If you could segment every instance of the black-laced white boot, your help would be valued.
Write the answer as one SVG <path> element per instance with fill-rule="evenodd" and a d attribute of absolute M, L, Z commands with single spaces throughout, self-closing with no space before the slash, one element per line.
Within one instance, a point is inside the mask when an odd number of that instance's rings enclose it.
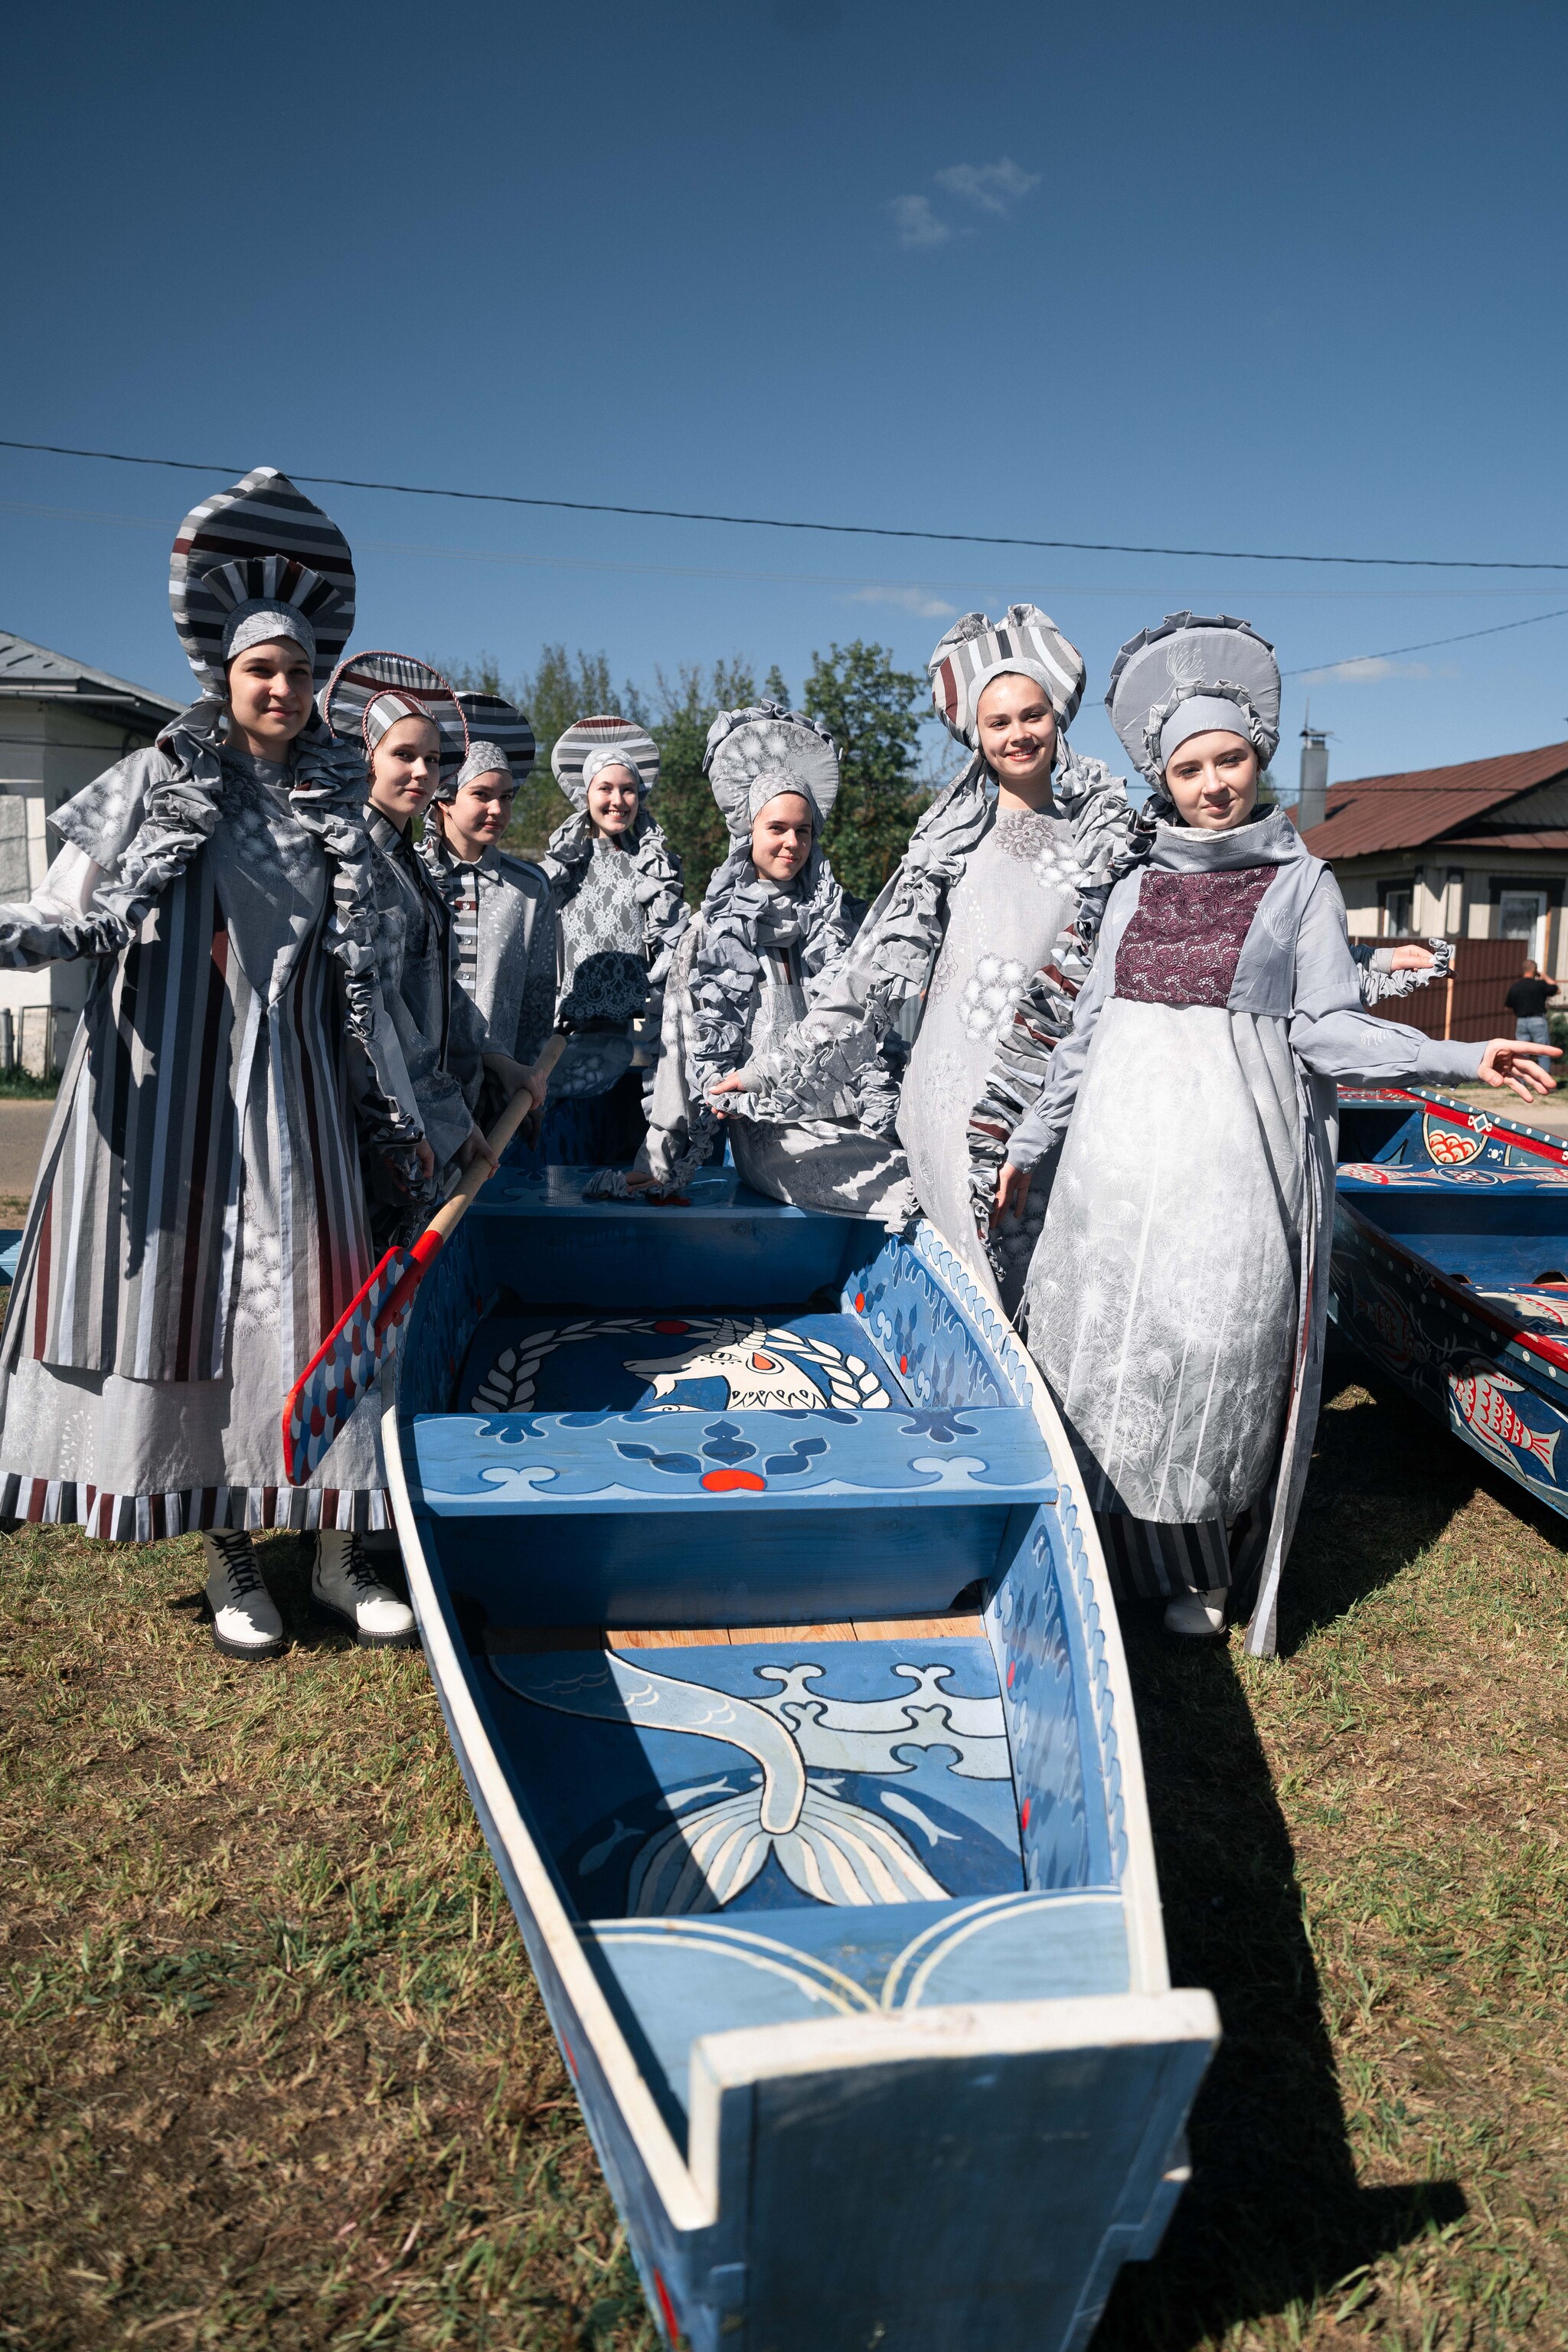
<path fill-rule="evenodd" d="M 318 1534 L 310 1592 L 318 1606 L 351 1626 L 361 1647 L 410 1647 L 418 1641 L 414 1612 L 381 1581 L 358 1532 L 323 1529 Z"/>
<path fill-rule="evenodd" d="M 280 1615 L 263 1580 L 248 1531 L 222 1529 L 204 1532 L 204 1551 L 208 1570 L 205 1592 L 212 1612 L 211 1633 L 216 1650 L 228 1656 L 249 1660 L 273 1659 L 288 1647 Z"/>

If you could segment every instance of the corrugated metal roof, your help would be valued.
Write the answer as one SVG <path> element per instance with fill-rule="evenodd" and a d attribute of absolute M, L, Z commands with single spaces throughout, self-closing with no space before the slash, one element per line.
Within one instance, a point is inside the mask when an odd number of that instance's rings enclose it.
<path fill-rule="evenodd" d="M 10 632 L 0 630 L 0 697 L 58 701 L 132 710 L 158 728 L 186 707 L 152 690 L 36 644 Z"/>
<path fill-rule="evenodd" d="M 1313 854 L 1331 861 L 1431 844 L 1459 834 L 1479 814 L 1568 772 L 1568 741 L 1537 749 L 1447 767 L 1367 778 L 1329 786 L 1325 821 L 1303 835 Z M 1492 845 L 1502 846 L 1501 838 L 1491 835 Z"/>

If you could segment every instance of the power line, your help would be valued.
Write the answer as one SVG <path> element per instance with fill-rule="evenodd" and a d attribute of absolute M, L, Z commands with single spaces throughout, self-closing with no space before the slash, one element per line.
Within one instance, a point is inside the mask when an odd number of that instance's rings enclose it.
<path fill-rule="evenodd" d="M 1481 628 L 1373 654 L 1363 654 L 1331 662 L 1310 665 L 1281 672 L 1284 677 L 1317 677 L 1362 663 L 1390 659 L 1405 655 L 1489 635 L 1568 615 L 1568 606 L 1552 611 Z"/>
<path fill-rule="evenodd" d="M 810 521 L 702 510 L 679 509 L 413 485 L 404 483 L 295 473 L 289 478 L 301 484 L 568 511 L 933 542 L 1076 551 L 1131 553 L 1223 561 L 1379 567 L 1568 572 L 1568 562 L 1424 558 L 1292 553 L 926 530 L 904 527 Z M 42 444 L 0 437 L 0 446 L 28 452 L 205 473 L 237 478 L 247 467 Z"/>

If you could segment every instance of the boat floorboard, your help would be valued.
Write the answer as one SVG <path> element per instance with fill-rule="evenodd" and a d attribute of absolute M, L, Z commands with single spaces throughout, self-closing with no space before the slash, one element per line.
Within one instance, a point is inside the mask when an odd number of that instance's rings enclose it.
<path fill-rule="evenodd" d="M 879 1642 L 932 1638 L 984 1638 L 984 1619 L 976 1613 L 831 1622 L 813 1622 L 747 1627 L 606 1628 L 575 1626 L 494 1629 L 488 1634 L 488 1647 L 521 1654 L 605 1648 L 618 1650 L 700 1647 L 806 1640 L 826 1642 Z"/>

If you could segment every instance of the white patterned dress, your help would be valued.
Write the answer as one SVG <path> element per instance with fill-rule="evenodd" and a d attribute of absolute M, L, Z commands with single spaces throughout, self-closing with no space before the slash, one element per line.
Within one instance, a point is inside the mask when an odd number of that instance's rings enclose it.
<path fill-rule="evenodd" d="M 976 1276 L 991 1286 L 991 1270 L 975 1232 L 970 1189 L 969 1117 L 984 1088 L 1000 1035 L 1008 1024 L 1021 985 L 1046 960 L 1063 926 L 1073 919 L 1080 880 L 1072 824 L 1055 814 L 1003 811 L 968 857 L 962 876 L 948 894 L 946 927 L 903 1085 L 897 1126 L 924 1214 L 966 1255 Z M 1010 1218 L 993 1238 L 993 1256 L 1002 1263 L 996 1288 L 1009 1315 L 1016 1308 L 1045 1210 L 1032 1198 L 1024 1222 Z"/>

